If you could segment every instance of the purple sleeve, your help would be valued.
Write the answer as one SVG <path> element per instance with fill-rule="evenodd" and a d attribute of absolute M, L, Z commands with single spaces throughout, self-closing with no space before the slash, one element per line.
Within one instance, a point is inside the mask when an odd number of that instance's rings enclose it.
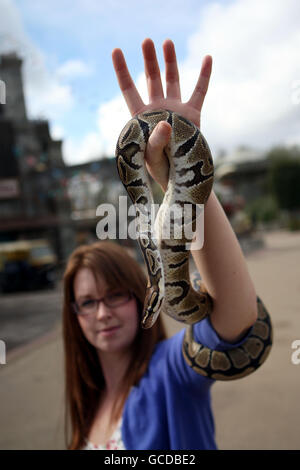
<path fill-rule="evenodd" d="M 199 343 L 211 349 L 215 350 L 224 351 L 232 349 L 241 346 L 248 338 L 251 334 L 254 326 L 250 327 L 242 339 L 237 342 L 233 343 L 228 342 L 222 339 L 215 330 L 212 324 L 211 325 L 210 317 L 206 317 L 206 318 L 199 322 L 193 325 L 193 329 L 194 339 Z M 198 270 L 196 270 L 191 273 L 191 281 L 193 288 L 197 291 L 201 291 L 201 276 Z"/>
<path fill-rule="evenodd" d="M 222 351 L 229 350 L 241 346 L 248 338 L 251 334 L 253 329 L 252 325 L 245 334 L 242 339 L 235 343 L 231 343 L 222 339 L 211 324 L 210 317 L 206 317 L 206 318 L 199 322 L 193 325 L 194 339 L 198 342 L 211 349 Z"/>

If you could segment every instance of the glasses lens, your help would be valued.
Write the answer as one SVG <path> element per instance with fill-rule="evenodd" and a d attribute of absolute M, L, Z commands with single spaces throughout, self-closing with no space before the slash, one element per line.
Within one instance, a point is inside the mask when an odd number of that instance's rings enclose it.
<path fill-rule="evenodd" d="M 115 293 L 105 297 L 105 304 L 110 307 L 116 307 L 121 305 L 129 301 L 131 297 L 131 294 L 129 293 Z"/>
<path fill-rule="evenodd" d="M 99 304 L 99 300 L 95 299 L 88 299 L 78 303 L 74 302 L 72 305 L 76 314 L 83 315 L 93 314 L 97 311 Z M 122 305 L 129 301 L 132 297 L 131 293 L 118 292 L 106 296 L 103 298 L 104 304 L 108 307 L 114 308 Z"/>
<path fill-rule="evenodd" d="M 89 299 L 90 300 L 85 300 L 81 302 L 72 304 L 74 305 L 74 307 L 75 311 L 80 315 L 87 315 L 90 313 L 94 313 L 97 309 L 97 300 Z"/>

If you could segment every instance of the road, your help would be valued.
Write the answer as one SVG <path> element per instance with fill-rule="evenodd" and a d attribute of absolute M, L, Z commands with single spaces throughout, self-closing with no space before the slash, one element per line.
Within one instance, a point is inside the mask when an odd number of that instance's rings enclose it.
<path fill-rule="evenodd" d="M 60 321 L 62 313 L 62 304 L 61 283 L 58 283 L 55 289 L 51 289 L 28 292 L 19 292 L 0 295 L 0 339 L 5 342 L 7 352 L 33 341 L 54 329 L 55 324 Z"/>
<path fill-rule="evenodd" d="M 215 419 L 217 444 L 220 449 L 300 449 L 300 436 L 299 432 L 300 410 L 299 390 L 300 386 L 300 365 L 293 364 L 291 358 L 293 352 L 292 345 L 293 341 L 300 340 L 300 233 L 278 231 L 264 234 L 265 246 L 247 255 L 247 264 L 258 294 L 270 312 L 274 329 L 274 343 L 271 353 L 266 362 L 253 374 L 241 380 L 230 382 L 219 382 L 213 385 L 212 400 Z M 59 288 L 57 292 L 46 292 L 37 294 L 31 306 L 24 315 L 25 298 L 17 295 L 6 299 L 10 306 L 6 307 L 17 319 L 28 318 L 31 310 L 37 312 L 32 316 L 36 319 L 28 321 L 32 326 L 31 331 L 36 332 L 41 318 L 49 318 L 54 327 L 48 335 L 13 350 L 7 355 L 7 363 L 0 366 L 0 449 L 64 449 L 64 403 L 63 350 L 61 338 L 60 303 Z M 182 326 L 168 317 L 166 323 L 169 335 L 175 333 Z M 12 306 L 15 301 L 19 308 L 15 310 Z"/>

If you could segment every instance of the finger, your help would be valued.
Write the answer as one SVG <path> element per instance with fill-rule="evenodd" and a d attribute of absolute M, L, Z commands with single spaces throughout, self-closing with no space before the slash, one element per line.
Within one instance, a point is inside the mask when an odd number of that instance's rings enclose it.
<path fill-rule="evenodd" d="M 145 158 L 146 165 L 147 169 L 152 177 L 160 184 L 165 192 L 168 184 L 169 164 L 167 156 L 165 154 L 164 150 L 170 139 L 172 130 L 171 126 L 165 121 L 162 121 L 155 127 L 149 138 L 146 149 Z"/>
<path fill-rule="evenodd" d="M 180 84 L 179 79 L 179 74 L 177 64 L 176 54 L 174 45 L 171 40 L 167 39 L 163 45 L 164 56 L 166 67 L 166 89 L 167 97 L 171 98 L 175 98 L 181 100 Z"/>
<path fill-rule="evenodd" d="M 156 55 L 155 48 L 153 41 L 149 37 L 142 42 L 142 48 L 144 59 L 145 72 L 146 76 L 149 98 L 149 102 L 151 103 L 157 99 L 164 97 L 163 89 L 161 79 L 160 71 Z"/>
<path fill-rule="evenodd" d="M 150 162 L 154 163 L 158 163 L 161 159 L 161 155 L 165 146 L 167 145 L 170 139 L 172 129 L 169 123 L 165 121 L 160 121 L 156 126 L 150 136 L 147 145 L 146 155 L 146 159 Z"/>
<path fill-rule="evenodd" d="M 131 115 L 135 115 L 141 109 L 145 106 L 137 90 L 129 72 L 127 66 L 124 56 L 121 49 L 115 48 L 112 53 L 112 58 L 113 64 L 118 81 L 119 85 L 128 107 Z"/>
<path fill-rule="evenodd" d="M 203 103 L 208 87 L 211 74 L 212 66 L 212 57 L 208 55 L 204 57 L 199 77 L 196 86 L 192 95 L 188 103 L 200 112 L 203 104 Z"/>

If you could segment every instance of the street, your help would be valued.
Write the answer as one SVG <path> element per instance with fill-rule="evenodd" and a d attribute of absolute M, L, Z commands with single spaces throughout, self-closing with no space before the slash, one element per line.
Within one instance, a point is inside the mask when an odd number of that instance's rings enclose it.
<path fill-rule="evenodd" d="M 4 294 L 0 294 L 0 339 L 5 342 L 7 352 L 31 342 L 42 336 L 52 330 L 56 323 L 60 321 L 62 314 L 62 306 L 61 283 L 58 283 L 55 289 L 49 289 L 26 292 L 19 292 Z"/>
<path fill-rule="evenodd" d="M 258 294 L 269 311 L 274 329 L 274 343 L 269 358 L 254 374 L 237 381 L 214 383 L 212 391 L 212 400 L 216 430 L 216 438 L 219 449 L 300 449 L 299 423 L 300 415 L 299 389 L 300 385 L 300 364 L 292 361 L 292 343 L 300 338 L 300 279 L 299 275 L 300 255 L 300 232 L 278 231 L 264 234 L 265 246 L 247 255 L 247 264 Z M 0 427 L 0 449 L 64 449 L 64 358 L 60 317 L 61 313 L 60 290 L 30 294 L 18 294 L 1 298 L 1 317 L 3 305 L 6 319 L 1 321 L 6 330 L 6 335 L 0 339 L 6 339 L 12 348 L 13 341 L 21 342 L 22 333 L 28 339 L 48 330 L 52 324 L 52 334 L 28 343 L 27 347 L 15 348 L 7 357 L 7 363 L 0 366 L 0 422 L 5 424 Z M 182 326 L 173 319 L 164 317 L 169 336 L 175 334 Z M 7 319 L 10 311 L 14 320 L 10 327 Z M 31 299 L 30 305 L 26 306 L 26 300 Z M 47 321 L 47 328 L 42 324 Z"/>

